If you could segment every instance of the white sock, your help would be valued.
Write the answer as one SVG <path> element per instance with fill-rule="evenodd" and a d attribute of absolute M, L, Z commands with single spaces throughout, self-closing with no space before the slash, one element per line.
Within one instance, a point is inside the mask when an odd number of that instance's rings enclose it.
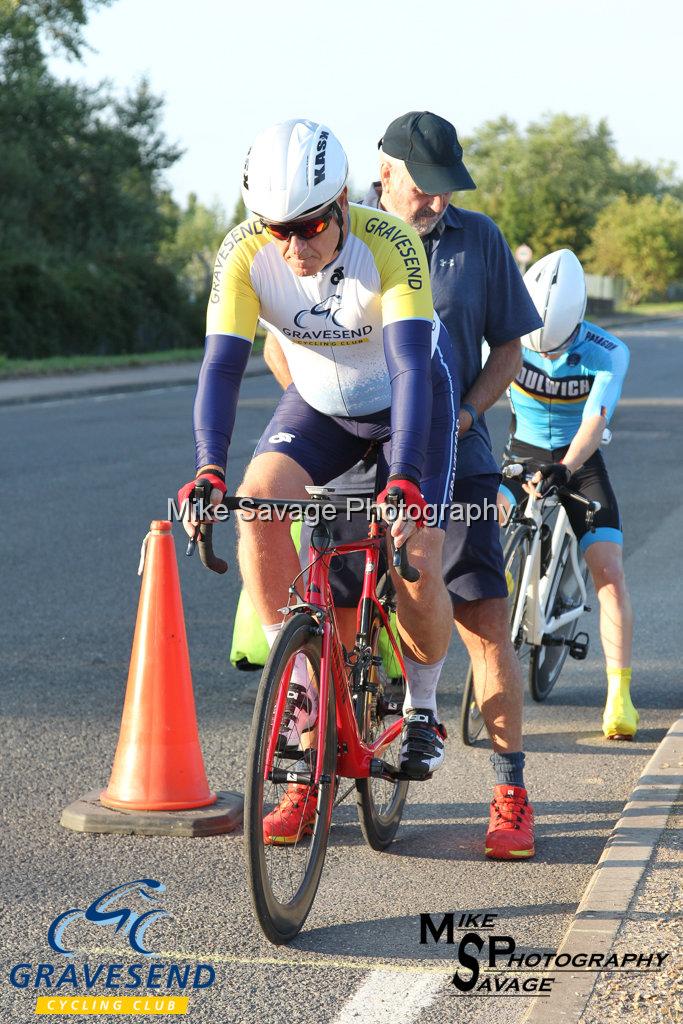
<path fill-rule="evenodd" d="M 262 625 L 262 628 L 265 635 L 269 650 L 271 649 L 282 627 L 282 622 L 268 625 Z"/>
<path fill-rule="evenodd" d="M 435 663 L 427 664 L 416 662 L 404 654 L 404 662 L 407 676 L 406 683 L 406 693 L 403 708 L 404 716 L 408 709 L 422 708 L 432 710 L 437 718 L 436 692 L 440 675 L 446 656 Z"/>
<path fill-rule="evenodd" d="M 299 655 L 296 659 L 292 672 L 291 681 L 300 685 L 304 686 L 311 692 L 315 694 L 317 707 L 317 692 L 313 686 L 309 685 L 309 677 L 307 660 L 303 655 Z M 265 635 L 269 650 L 271 649 L 282 627 L 282 622 L 262 626 Z"/>

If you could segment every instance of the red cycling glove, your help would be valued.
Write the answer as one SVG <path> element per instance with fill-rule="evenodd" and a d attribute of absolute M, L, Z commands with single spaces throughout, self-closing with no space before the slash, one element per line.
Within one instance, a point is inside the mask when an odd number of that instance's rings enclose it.
<path fill-rule="evenodd" d="M 221 498 L 225 495 L 227 487 L 224 480 L 215 473 L 210 472 L 200 473 L 198 477 L 183 485 L 178 492 L 178 509 L 182 508 L 183 502 L 192 498 L 197 481 L 206 479 L 211 483 L 212 489 L 218 489 L 221 493 Z"/>
<path fill-rule="evenodd" d="M 424 526 L 424 516 L 427 506 L 418 486 L 414 481 L 404 478 L 393 478 L 388 481 L 387 485 L 376 499 L 377 505 L 386 502 L 389 491 L 397 487 L 402 493 L 402 498 L 399 502 L 399 508 L 406 507 L 411 510 L 408 517 L 420 528 Z"/>

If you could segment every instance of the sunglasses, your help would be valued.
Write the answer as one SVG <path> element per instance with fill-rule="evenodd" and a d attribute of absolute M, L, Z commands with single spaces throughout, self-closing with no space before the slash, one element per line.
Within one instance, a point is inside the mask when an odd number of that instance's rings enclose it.
<path fill-rule="evenodd" d="M 311 239 L 325 231 L 335 212 L 331 209 L 325 213 L 311 219 L 281 224 L 262 222 L 264 229 L 274 238 L 281 241 L 287 241 L 294 235 L 307 240 Z"/>

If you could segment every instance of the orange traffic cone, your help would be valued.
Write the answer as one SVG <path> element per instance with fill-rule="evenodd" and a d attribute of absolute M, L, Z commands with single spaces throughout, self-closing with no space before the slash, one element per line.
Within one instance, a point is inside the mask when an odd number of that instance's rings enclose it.
<path fill-rule="evenodd" d="M 234 831 L 243 818 L 242 794 L 224 790 L 216 795 L 209 790 L 199 741 L 179 580 L 170 521 L 153 521 L 143 549 L 144 571 L 120 735 L 109 785 L 106 791 L 92 790 L 65 808 L 60 819 L 62 826 L 79 832 L 185 836 L 207 836 Z"/>
<path fill-rule="evenodd" d="M 170 521 L 152 521 L 148 538 L 142 584 L 119 741 L 108 787 L 100 796 L 100 802 L 107 807 L 124 810 L 173 811 L 204 807 L 216 802 L 216 795 L 209 790 L 198 734 L 189 658 L 176 557 Z"/>

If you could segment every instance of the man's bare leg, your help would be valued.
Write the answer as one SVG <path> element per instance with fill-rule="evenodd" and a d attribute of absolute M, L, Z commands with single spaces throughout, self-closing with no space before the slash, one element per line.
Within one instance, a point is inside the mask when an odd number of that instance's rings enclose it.
<path fill-rule="evenodd" d="M 502 597 L 459 603 L 454 610 L 455 624 L 471 659 L 473 669 L 475 696 L 485 722 L 495 752 L 514 752 L 522 750 L 523 689 L 520 665 L 509 637 L 509 612 L 507 600 Z"/>
<path fill-rule="evenodd" d="M 257 519 L 247 522 L 243 514 L 237 513 L 239 534 L 238 559 L 245 587 L 261 622 L 266 625 L 278 622 L 282 616 L 277 610 L 287 604 L 288 589 L 293 579 L 299 574 L 301 567 L 290 532 L 291 521 L 287 516 L 282 522 L 274 518 L 266 523 Z M 282 453 L 266 452 L 256 457 L 247 467 L 244 478 L 237 492 L 239 496 L 303 499 L 307 497 L 305 487 L 313 482 L 308 473 L 292 459 Z"/>

